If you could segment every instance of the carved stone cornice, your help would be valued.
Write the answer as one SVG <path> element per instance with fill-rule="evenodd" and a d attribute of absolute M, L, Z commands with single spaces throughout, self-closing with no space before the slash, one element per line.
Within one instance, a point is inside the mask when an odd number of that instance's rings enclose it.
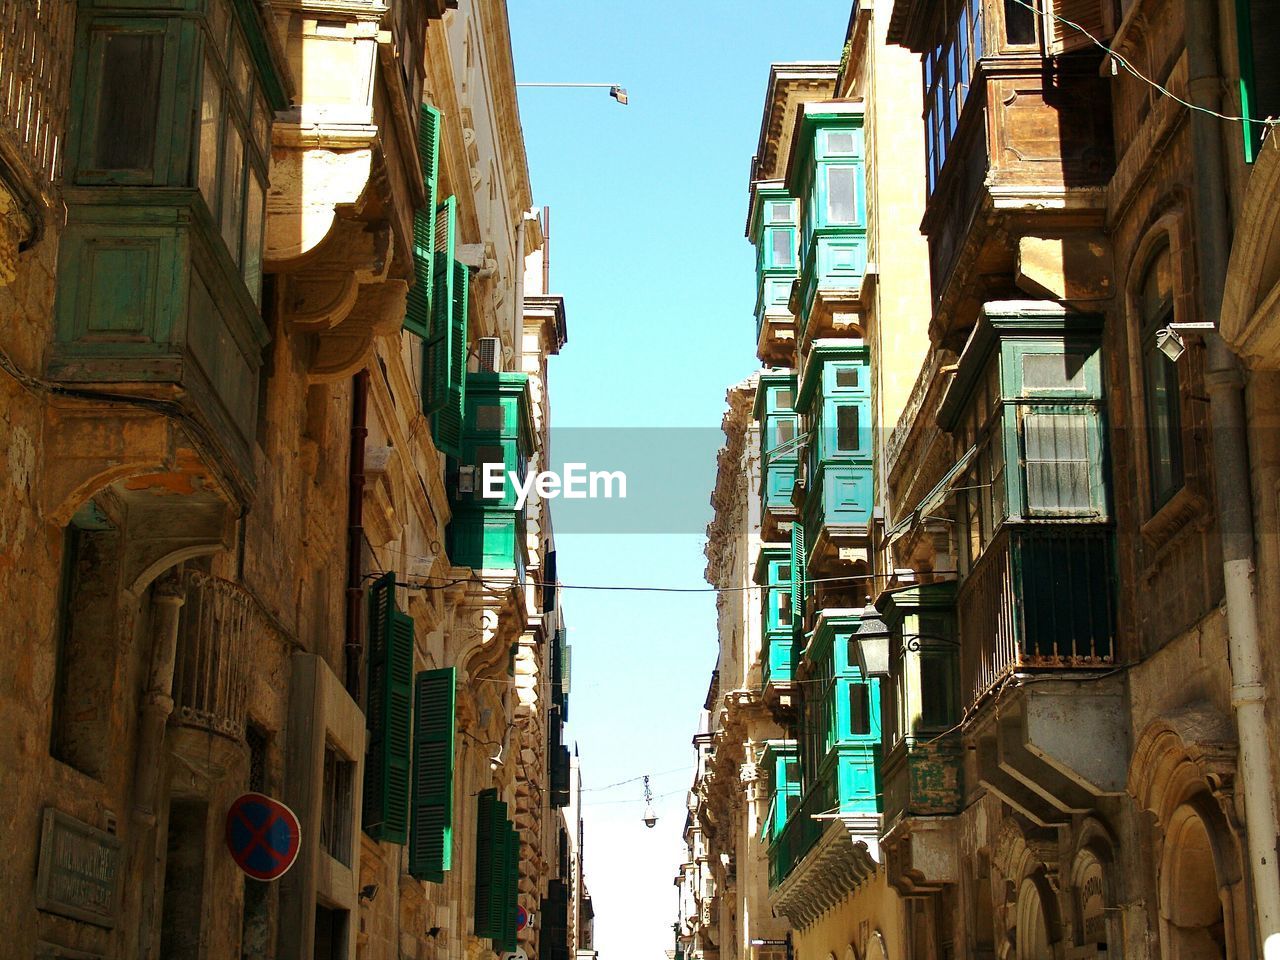
<path fill-rule="evenodd" d="M 859 885 L 872 877 L 879 868 L 880 853 L 878 840 L 879 816 L 846 815 L 842 818 L 830 821 L 816 844 L 794 868 L 789 876 L 771 893 L 770 902 L 775 914 L 785 916 L 798 930 L 807 927 L 854 892 Z"/>
<path fill-rule="evenodd" d="M 758 376 L 754 375 L 730 388 L 726 396 L 728 408 L 722 420 L 725 443 L 717 455 L 717 479 L 710 501 L 714 510 L 713 518 L 707 529 L 707 544 L 704 551 L 708 561 L 704 575 L 708 583 L 717 587 L 730 585 L 724 582 L 727 550 L 735 538 L 746 531 L 747 471 L 743 468 L 746 442 L 749 435 Z M 725 612 L 718 601 L 717 605 L 721 615 Z"/>

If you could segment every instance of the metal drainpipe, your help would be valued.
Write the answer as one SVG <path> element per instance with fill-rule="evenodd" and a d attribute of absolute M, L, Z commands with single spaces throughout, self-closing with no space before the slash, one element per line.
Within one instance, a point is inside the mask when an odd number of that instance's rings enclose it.
<path fill-rule="evenodd" d="M 1242 374 L 1238 360 L 1216 330 L 1207 334 L 1207 379 L 1218 518 L 1222 547 L 1232 691 L 1239 741 L 1239 780 L 1243 794 L 1249 868 L 1252 881 L 1256 926 L 1267 960 L 1280 959 L 1280 872 L 1276 867 L 1277 823 L 1270 749 L 1265 722 L 1266 689 L 1264 685 L 1257 611 L 1253 586 L 1255 540 Z M 1196 246 L 1203 320 L 1219 323 L 1231 241 L 1226 202 L 1226 182 L 1220 119 L 1194 110 L 1191 123 L 1196 170 L 1194 198 L 1199 240 Z M 1217 61 L 1218 25 L 1217 5 L 1211 0 L 1184 0 L 1190 100 L 1198 106 L 1221 113 L 1223 82 Z"/>
<path fill-rule="evenodd" d="M 361 640 L 361 607 L 364 595 L 364 586 L 362 569 L 363 527 L 362 521 L 365 478 L 365 449 L 367 434 L 367 416 L 369 371 L 365 369 L 357 373 L 353 379 L 352 422 L 350 432 L 348 526 L 345 652 L 345 684 L 347 691 L 356 703 L 360 703 L 360 664 L 363 647 Z"/>

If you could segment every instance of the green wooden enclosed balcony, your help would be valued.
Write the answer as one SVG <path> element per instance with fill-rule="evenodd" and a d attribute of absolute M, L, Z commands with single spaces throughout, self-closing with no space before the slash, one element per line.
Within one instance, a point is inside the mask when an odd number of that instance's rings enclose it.
<path fill-rule="evenodd" d="M 1103 667 L 1115 657 L 1114 562 L 1102 385 L 1101 322 L 1097 316 L 1070 314 L 1054 303 L 1011 302 L 986 304 L 939 411 L 939 424 L 954 437 L 958 470 L 954 480 L 961 580 L 957 596 L 961 652 L 961 689 L 964 707 L 978 701 L 1007 675 L 1022 669 Z"/>
<path fill-rule="evenodd" d="M 805 433 L 803 485 L 796 484 L 806 542 L 806 568 L 813 577 L 834 571 L 833 564 L 868 561 L 869 537 L 874 495 L 871 408 L 871 374 L 868 348 L 860 341 L 818 341 L 809 353 L 803 373 L 797 403 Z"/>
<path fill-rule="evenodd" d="M 861 335 L 861 287 L 867 264 L 867 224 L 865 187 L 863 114 L 861 103 L 834 101 L 805 104 L 801 109 L 788 166 L 786 188 L 800 202 L 800 271 L 791 306 L 799 322 L 797 341 L 800 347 L 820 337 L 834 335 Z"/>
<path fill-rule="evenodd" d="M 766 743 L 760 763 L 769 779 L 769 808 L 762 826 L 762 840 L 769 844 L 775 843 L 780 837 L 799 804 L 801 790 L 797 744 L 794 740 L 771 740 Z"/>
<path fill-rule="evenodd" d="M 447 551 L 453 564 L 480 570 L 514 571 L 521 581 L 527 564 L 524 508 L 517 508 L 518 497 L 512 474 L 523 484 L 527 462 L 535 447 L 527 375 L 517 373 L 467 373 L 460 461 L 455 464 L 456 473 L 451 488 L 452 519 L 447 532 Z M 486 497 L 486 478 L 495 476 L 501 471 L 500 496 Z M 489 489 L 497 492 L 491 480 Z"/>
<path fill-rule="evenodd" d="M 796 680 L 801 682 L 798 747 L 800 752 L 803 799 L 770 849 L 771 886 L 779 886 L 822 836 L 826 822 L 812 819 L 814 814 L 837 815 L 851 822 L 875 823 L 881 810 L 880 775 L 882 736 L 879 680 L 864 678 L 857 665 L 857 651 L 850 644 L 860 622 L 859 610 L 830 610 L 820 613 L 808 646 L 798 660 Z"/>
<path fill-rule="evenodd" d="M 793 581 L 790 544 L 763 544 L 758 552 L 755 568 L 755 581 L 762 586 L 761 621 L 762 646 L 761 651 L 762 686 L 766 699 L 774 698 L 790 690 L 792 676 L 793 636 L 795 612 L 792 593 Z"/>
<path fill-rule="evenodd" d="M 273 110 L 287 105 L 258 17 L 251 5 L 227 0 L 161 0 L 145 4 L 102 0 L 79 4 L 73 94 L 67 142 L 65 199 L 68 222 L 60 237 L 55 333 L 47 364 L 50 379 L 172 402 L 196 421 L 245 485 L 250 481 L 262 350 L 270 338 L 260 315 L 266 187 Z"/>
<path fill-rule="evenodd" d="M 889 632 L 889 677 L 886 684 L 886 757 L 884 767 L 884 833 L 888 836 L 903 819 L 958 814 L 962 803 L 963 757 L 958 733 L 954 729 L 959 720 L 959 644 L 955 627 L 955 585 L 948 582 L 905 588 L 884 593 L 877 605 Z"/>
<path fill-rule="evenodd" d="M 791 367 L 794 361 L 796 319 L 790 305 L 793 284 L 798 274 L 798 237 L 797 204 L 778 180 L 753 183 L 748 237 L 756 249 L 757 296 L 755 309 L 758 355 L 762 362 Z"/>

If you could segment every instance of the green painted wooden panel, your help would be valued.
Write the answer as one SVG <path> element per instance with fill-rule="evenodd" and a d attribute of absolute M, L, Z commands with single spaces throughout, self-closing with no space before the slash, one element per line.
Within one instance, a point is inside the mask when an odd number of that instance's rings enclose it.
<path fill-rule="evenodd" d="M 456 724 L 455 705 L 456 676 L 454 667 L 420 672 L 415 681 L 415 718 L 411 833 L 410 838 L 409 873 L 417 879 L 441 882 L 452 865 L 453 832 L 454 742 Z"/>
<path fill-rule="evenodd" d="M 451 309 L 449 315 L 448 350 L 445 376 L 443 405 L 435 414 L 433 421 L 433 432 L 438 448 L 459 457 L 462 443 L 465 395 L 467 343 L 467 322 L 469 310 L 469 271 L 465 265 L 454 260 L 451 265 L 453 276 Z"/>
<path fill-rule="evenodd" d="M 496 789 L 486 788 L 478 795 L 474 893 L 473 904 L 474 932 L 477 937 L 487 937 L 492 935 L 493 923 L 500 907 L 494 900 L 494 880 L 496 861 L 505 845 L 505 840 L 500 839 L 505 818 L 505 804 L 498 802 Z"/>
<path fill-rule="evenodd" d="M 449 365 L 451 354 L 450 336 L 453 328 L 451 315 L 453 307 L 455 275 L 453 268 L 456 234 L 456 197 L 449 197 L 436 208 L 432 246 L 434 258 L 432 278 L 430 337 L 424 342 L 423 357 L 423 413 L 434 414 L 448 404 Z"/>
<path fill-rule="evenodd" d="M 431 319 L 431 298 L 434 280 L 435 226 L 438 186 L 440 110 L 425 104 L 421 107 L 418 132 L 418 155 L 424 178 L 424 187 L 427 198 L 425 207 L 415 212 L 413 226 L 413 253 L 415 282 L 408 294 L 404 329 L 424 339 L 430 337 Z"/>
<path fill-rule="evenodd" d="M 374 839 L 401 844 L 407 841 L 410 785 L 412 724 L 414 635 L 412 618 L 398 610 L 395 599 L 395 573 L 390 571 L 376 581 L 370 591 L 368 669 L 366 716 L 369 732 L 365 771 L 363 827 Z"/>

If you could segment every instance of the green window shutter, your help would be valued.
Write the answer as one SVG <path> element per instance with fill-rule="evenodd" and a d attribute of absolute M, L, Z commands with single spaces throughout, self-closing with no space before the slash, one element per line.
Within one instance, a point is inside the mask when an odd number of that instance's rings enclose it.
<path fill-rule="evenodd" d="M 807 589 L 805 569 L 805 538 L 803 524 L 797 519 L 792 526 L 791 564 L 792 578 L 791 603 L 792 601 L 793 623 L 799 624 L 802 620 Z"/>
<path fill-rule="evenodd" d="M 431 305 L 434 270 L 435 215 L 438 173 L 440 112 L 431 106 L 422 105 L 419 129 L 418 155 L 423 171 L 427 202 L 424 208 L 415 212 L 413 224 L 413 254 L 415 282 L 408 293 L 404 329 L 424 339 L 430 336 Z"/>
<path fill-rule="evenodd" d="M 444 406 L 436 413 L 433 430 L 437 445 L 444 451 L 456 454 L 460 450 L 464 411 L 467 344 L 467 321 L 469 309 L 469 271 L 463 263 L 453 261 L 453 300 L 450 318 L 448 370 Z"/>
<path fill-rule="evenodd" d="M 453 833 L 452 806 L 454 771 L 455 694 L 455 669 L 446 669 L 418 672 L 415 685 L 412 810 L 409 844 L 409 873 L 415 878 L 440 883 L 451 866 Z"/>
<path fill-rule="evenodd" d="M 495 908 L 493 897 L 494 852 L 498 845 L 498 828 L 503 825 L 498 822 L 498 791 L 491 788 L 480 791 L 479 801 L 476 805 L 476 857 L 475 932 L 477 937 L 488 937 Z"/>
<path fill-rule="evenodd" d="M 486 935 L 494 941 L 494 946 L 499 948 L 505 934 L 505 922 L 507 883 L 507 877 L 511 852 L 511 833 L 506 817 L 506 804 L 499 803 L 499 813 L 496 824 L 496 840 L 494 854 L 488 880 L 490 889 L 489 894 L 492 910 Z"/>
<path fill-rule="evenodd" d="M 395 573 L 389 572 L 377 580 L 370 591 L 367 715 L 369 742 L 366 754 L 363 827 L 375 840 L 403 844 L 407 838 L 410 778 L 414 628 L 412 618 L 397 609 L 395 599 Z"/>
<path fill-rule="evenodd" d="M 455 274 L 451 266 L 454 261 L 456 230 L 456 197 L 449 197 L 436 208 L 432 241 L 433 263 L 431 302 L 431 319 L 429 335 L 424 343 L 422 388 L 424 413 L 434 413 L 444 408 L 448 400 L 449 364 L 452 355 L 450 341 L 454 295 Z"/>
<path fill-rule="evenodd" d="M 517 948 L 516 914 L 518 907 L 518 896 L 521 846 L 518 830 L 510 823 L 507 850 L 507 868 L 505 878 L 504 913 L 502 917 L 502 934 L 500 947 L 503 952 L 514 953 Z"/>

